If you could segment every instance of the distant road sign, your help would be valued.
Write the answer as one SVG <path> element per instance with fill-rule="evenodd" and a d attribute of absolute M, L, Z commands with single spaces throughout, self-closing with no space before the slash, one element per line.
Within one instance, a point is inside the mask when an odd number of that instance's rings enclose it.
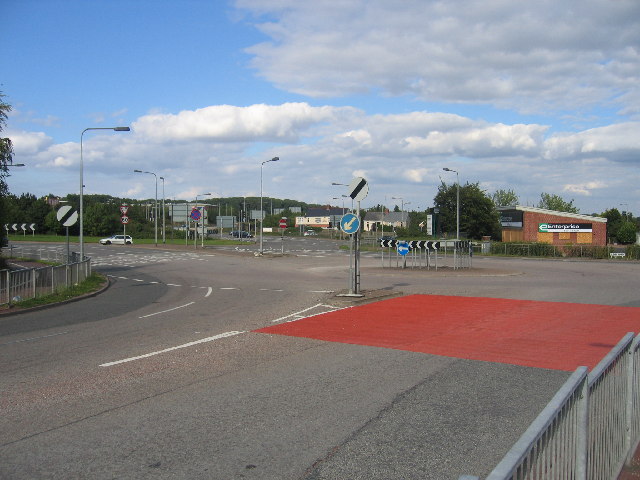
<path fill-rule="evenodd" d="M 195 208 L 193 208 L 190 214 L 190 216 L 192 220 L 196 221 L 200 220 L 200 219 L 202 215 L 199 209 Z"/>
<path fill-rule="evenodd" d="M 288 218 L 284 217 L 279 221 L 279 227 L 283 229 L 286 229 L 287 227 L 287 219 Z"/>
<path fill-rule="evenodd" d="M 353 234 L 359 230 L 360 226 L 360 220 L 355 214 L 351 213 L 346 213 L 341 219 L 340 223 L 340 227 L 342 231 L 348 234 Z"/>
<path fill-rule="evenodd" d="M 349 196 L 354 200 L 359 201 L 363 200 L 367 196 L 369 188 L 367 181 L 361 177 L 357 177 L 352 180 L 349 186 Z"/>
<path fill-rule="evenodd" d="M 129 222 L 129 217 L 125 215 L 122 215 L 121 218 L 121 223 L 124 224 L 128 224 Z"/>
<path fill-rule="evenodd" d="M 122 215 L 126 215 L 129 207 L 127 205 L 123 205 L 119 207 Z"/>
<path fill-rule="evenodd" d="M 410 249 L 410 246 L 408 242 L 404 241 L 401 241 L 397 243 L 397 253 L 403 256 L 407 255 Z"/>

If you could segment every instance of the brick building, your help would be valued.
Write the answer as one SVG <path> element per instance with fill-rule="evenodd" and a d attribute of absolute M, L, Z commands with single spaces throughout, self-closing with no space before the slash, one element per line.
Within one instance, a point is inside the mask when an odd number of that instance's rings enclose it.
<path fill-rule="evenodd" d="M 556 245 L 564 245 L 568 244 L 605 246 L 607 243 L 606 218 L 548 210 L 534 207 L 518 206 L 499 208 L 503 242 L 538 242 Z"/>

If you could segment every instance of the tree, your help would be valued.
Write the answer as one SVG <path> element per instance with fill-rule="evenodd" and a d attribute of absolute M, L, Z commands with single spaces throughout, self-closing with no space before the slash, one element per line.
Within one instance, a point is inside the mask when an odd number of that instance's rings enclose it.
<path fill-rule="evenodd" d="M 507 190 L 499 189 L 491 197 L 493 202 L 496 207 L 503 206 L 514 206 L 519 204 L 519 198 L 517 194 L 512 190 Z"/>
<path fill-rule="evenodd" d="M 460 186 L 460 231 L 466 233 L 469 238 L 479 239 L 484 236 L 490 236 L 496 239 L 500 238 L 501 232 L 498 213 L 493 202 L 480 187 L 478 183 Z M 448 185 L 442 182 L 434 199 L 434 206 L 439 208 L 438 221 L 442 232 L 456 232 L 456 204 L 457 184 Z"/>
<path fill-rule="evenodd" d="M 611 209 L 607 210 L 600 216 L 607 218 L 607 231 L 610 241 L 617 241 L 618 232 L 623 223 L 623 218 L 621 214 L 616 207 Z"/>
<path fill-rule="evenodd" d="M 630 244 L 635 242 L 636 238 L 637 226 L 633 222 L 625 221 L 620 227 L 617 232 L 617 238 L 620 243 L 626 244 Z"/>
<path fill-rule="evenodd" d="M 573 205 L 574 200 L 567 202 L 561 197 L 555 194 L 542 193 L 540 203 L 539 201 L 538 208 L 544 209 L 570 213 L 579 213 L 579 209 Z"/>

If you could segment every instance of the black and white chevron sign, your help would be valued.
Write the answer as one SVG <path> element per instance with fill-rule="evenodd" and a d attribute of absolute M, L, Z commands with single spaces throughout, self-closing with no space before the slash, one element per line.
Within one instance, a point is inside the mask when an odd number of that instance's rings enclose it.
<path fill-rule="evenodd" d="M 440 242 L 433 241 L 419 240 L 414 240 L 408 242 L 410 249 L 416 249 L 439 250 L 440 248 Z M 380 240 L 379 242 L 381 247 L 392 248 L 396 248 L 398 241 L 396 240 Z"/>
<path fill-rule="evenodd" d="M 396 248 L 397 244 L 397 240 L 385 240 L 381 239 L 380 242 L 380 246 L 383 247 L 392 248 Z"/>
<path fill-rule="evenodd" d="M 68 227 L 72 226 L 77 222 L 78 218 L 78 212 L 72 209 L 72 206 L 66 205 L 60 208 L 57 212 L 57 219 L 61 222 L 63 226 Z"/>

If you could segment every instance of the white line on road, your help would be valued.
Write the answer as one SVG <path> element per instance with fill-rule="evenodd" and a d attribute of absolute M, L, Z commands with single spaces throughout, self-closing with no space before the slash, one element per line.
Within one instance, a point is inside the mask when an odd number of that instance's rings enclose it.
<path fill-rule="evenodd" d="M 181 285 L 169 283 L 165 284 L 168 286 L 173 286 L 180 287 Z"/>
<path fill-rule="evenodd" d="M 274 323 L 286 320 L 289 321 L 299 320 L 300 319 L 309 317 L 324 313 L 325 313 L 342 309 L 340 308 L 329 305 L 321 304 L 317 304 L 297 312 L 272 320 L 272 323 Z M 318 308 L 328 309 L 317 314 L 309 315 L 302 315 L 309 311 Z M 287 319 L 292 319 L 288 320 Z"/>
<path fill-rule="evenodd" d="M 234 287 L 220 287 L 220 290 L 238 290 L 238 288 Z"/>
<path fill-rule="evenodd" d="M 63 332 L 59 333 L 47 335 L 37 337 L 33 337 L 25 339 L 19 340 L 14 341 L 0 344 L 0 346 L 13 344 L 18 343 L 33 341 L 45 338 L 47 338 L 62 335 L 70 333 L 68 332 Z"/>
<path fill-rule="evenodd" d="M 196 302 L 189 302 L 189 303 L 163 311 L 157 312 L 143 316 L 137 317 L 140 318 L 145 318 L 172 311 L 182 308 L 186 307 L 195 303 Z"/>
<path fill-rule="evenodd" d="M 142 355 L 112 362 L 105 363 L 100 365 L 102 367 L 107 367 L 137 360 L 180 349 L 185 348 L 199 344 L 214 341 L 220 339 L 246 333 L 242 331 L 229 331 L 221 334 L 173 347 L 168 348 L 163 350 L 157 351 Z"/>
<path fill-rule="evenodd" d="M 213 290 L 212 287 L 207 287 L 208 289 L 206 295 L 205 293 L 205 298 L 209 297 L 211 294 Z"/>

